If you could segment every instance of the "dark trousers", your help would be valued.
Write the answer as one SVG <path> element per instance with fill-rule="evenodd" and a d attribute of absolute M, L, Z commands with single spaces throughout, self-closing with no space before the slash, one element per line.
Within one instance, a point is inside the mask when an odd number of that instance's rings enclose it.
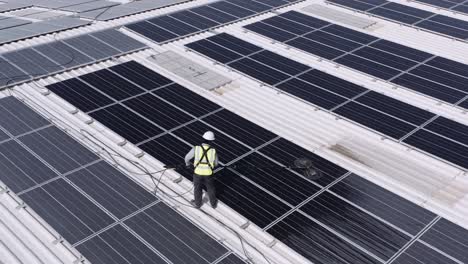
<path fill-rule="evenodd" d="M 194 195 L 195 205 L 197 206 L 201 206 L 202 204 L 203 187 L 206 187 L 209 199 L 212 206 L 216 204 L 217 200 L 216 196 L 214 180 L 214 176 L 202 176 L 195 174 L 193 176 L 194 191 Z"/>

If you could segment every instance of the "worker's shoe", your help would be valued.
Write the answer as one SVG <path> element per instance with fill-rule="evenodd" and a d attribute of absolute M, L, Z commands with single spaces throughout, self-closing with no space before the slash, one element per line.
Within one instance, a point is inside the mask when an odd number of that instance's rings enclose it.
<path fill-rule="evenodd" d="M 197 209 L 200 209 L 201 205 L 197 205 L 195 202 L 195 200 L 191 200 L 190 202 L 193 207 Z"/>
<path fill-rule="evenodd" d="M 211 207 L 214 209 L 218 208 L 217 207 L 218 202 L 216 201 L 215 203 L 211 204 Z"/>

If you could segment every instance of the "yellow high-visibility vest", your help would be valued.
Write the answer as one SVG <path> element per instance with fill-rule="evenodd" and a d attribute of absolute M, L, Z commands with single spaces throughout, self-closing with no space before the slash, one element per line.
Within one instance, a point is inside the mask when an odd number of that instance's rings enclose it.
<path fill-rule="evenodd" d="M 211 176 L 213 173 L 215 159 L 216 155 L 216 151 L 215 149 L 210 147 L 210 146 L 203 145 L 201 146 L 195 146 L 194 155 L 194 165 L 195 169 L 194 173 L 201 176 Z"/>

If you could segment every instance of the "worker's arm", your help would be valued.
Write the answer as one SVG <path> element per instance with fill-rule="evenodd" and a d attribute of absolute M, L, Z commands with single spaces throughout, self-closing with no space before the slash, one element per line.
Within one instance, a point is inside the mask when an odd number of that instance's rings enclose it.
<path fill-rule="evenodd" d="M 186 154 L 185 158 L 185 162 L 186 166 L 188 166 L 192 163 L 190 161 L 194 158 L 194 154 L 195 154 L 194 148 L 193 148 Z"/>

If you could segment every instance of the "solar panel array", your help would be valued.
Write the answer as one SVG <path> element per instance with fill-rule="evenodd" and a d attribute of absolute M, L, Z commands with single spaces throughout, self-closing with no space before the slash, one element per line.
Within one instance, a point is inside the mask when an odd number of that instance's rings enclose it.
<path fill-rule="evenodd" d="M 33 37 L 58 31 L 69 29 L 89 24 L 88 21 L 81 20 L 77 18 L 69 17 L 61 17 L 59 18 L 21 25 L 10 28 L 0 30 L 0 44 L 6 43 L 19 40 Z"/>
<path fill-rule="evenodd" d="M 415 2 L 418 2 L 428 4 L 439 7 L 445 8 L 450 10 L 468 14 L 468 1 L 466 0 L 415 0 Z"/>
<path fill-rule="evenodd" d="M 456 104 L 466 108 L 465 104 L 459 104 L 468 97 L 468 88 L 465 84 L 468 80 L 468 66 L 464 64 L 399 44 L 350 29 L 293 11 L 289 12 L 244 26 L 249 30 L 296 48 L 360 71 L 375 77 L 410 89 L 452 104 Z"/>
<path fill-rule="evenodd" d="M 215 132 L 217 139 L 214 144 L 220 155 L 220 162 L 233 166 L 216 171 L 216 187 L 220 200 L 289 246 L 315 263 L 381 263 L 396 258 L 395 263 L 404 263 L 408 259 L 422 260 L 428 256 L 437 263 L 452 263 L 449 256 L 461 260 L 467 257 L 466 245 L 462 244 L 468 231 L 459 229 L 460 235 L 451 233 L 454 228 L 460 228 L 376 185 L 320 157 L 229 111 L 135 62 L 131 61 L 86 75 L 48 86 L 51 90 L 166 164 L 180 164 L 192 145 L 201 143 L 201 135 L 208 129 Z M 299 157 L 310 158 L 325 175 L 317 180 L 308 179 L 297 170 L 278 167 L 291 164 Z M 436 233 L 451 241 L 450 248 L 431 236 Z M 424 233 L 428 235 L 417 241 L 418 245 L 405 250 L 407 246 L 416 240 L 415 235 Z M 191 172 L 178 168 L 179 173 L 191 180 Z M 98 104 L 105 98 L 106 103 Z"/>
<path fill-rule="evenodd" d="M 212 28 L 216 27 L 268 11 L 281 6 L 297 1 L 298 0 L 271 0 L 265 1 L 243 0 L 227 0 L 223 1 L 218 1 L 214 3 L 181 11 L 126 25 L 127 28 L 158 43 L 160 43 L 172 40 Z"/>
<path fill-rule="evenodd" d="M 420 28 L 434 32 L 464 40 L 468 40 L 468 21 L 466 21 L 438 14 L 412 7 L 385 0 L 374 0 L 370 1 L 352 0 L 327 0 L 327 2 L 342 6 L 363 12 L 367 14 L 376 16 L 391 20 L 418 28 Z"/>
<path fill-rule="evenodd" d="M 0 16 L 0 30 L 19 26 L 32 23 L 32 22 L 28 20 L 10 17 Z"/>
<path fill-rule="evenodd" d="M 115 6 L 98 9 L 80 13 L 80 17 L 99 20 L 103 21 L 108 20 L 115 19 L 120 17 L 127 16 L 151 10 L 164 7 L 181 3 L 188 0 L 139 0 L 137 1 L 133 1 L 119 5 Z"/>
<path fill-rule="evenodd" d="M 22 4 L 46 8 L 70 11 L 73 12 L 80 12 L 92 10 L 100 8 L 118 5 L 121 4 L 117 2 L 113 2 L 105 0 L 16 0 L 16 2 L 20 2 Z"/>
<path fill-rule="evenodd" d="M 400 141 L 464 168 L 468 168 L 468 127 L 427 111 L 357 85 L 269 51 L 225 33 L 222 33 L 211 37 L 187 44 L 186 46 L 195 51 L 226 65 L 251 77 L 334 113 L 396 140 Z"/>
<path fill-rule="evenodd" d="M 8 2 L 10 3 L 6 3 L 0 4 L 0 12 L 7 12 L 9 11 L 18 9 L 23 8 L 29 7 L 32 5 L 28 4 L 12 2 Z"/>
<path fill-rule="evenodd" d="M 17 83 L 48 75 L 69 69 L 74 67 L 96 62 L 105 59 L 144 48 L 146 45 L 137 41 L 114 29 L 110 29 L 57 41 L 15 51 L 0 54 L 0 87 Z"/>
<path fill-rule="evenodd" d="M 208 264 L 223 258 L 233 259 L 234 263 L 244 263 L 237 257 L 230 254 L 226 248 L 128 177 L 104 161 L 13 97 L 0 99 L 0 108 L 2 115 L 0 122 L 0 181 L 16 194 L 43 219 L 92 263 L 188 263 Z"/>

